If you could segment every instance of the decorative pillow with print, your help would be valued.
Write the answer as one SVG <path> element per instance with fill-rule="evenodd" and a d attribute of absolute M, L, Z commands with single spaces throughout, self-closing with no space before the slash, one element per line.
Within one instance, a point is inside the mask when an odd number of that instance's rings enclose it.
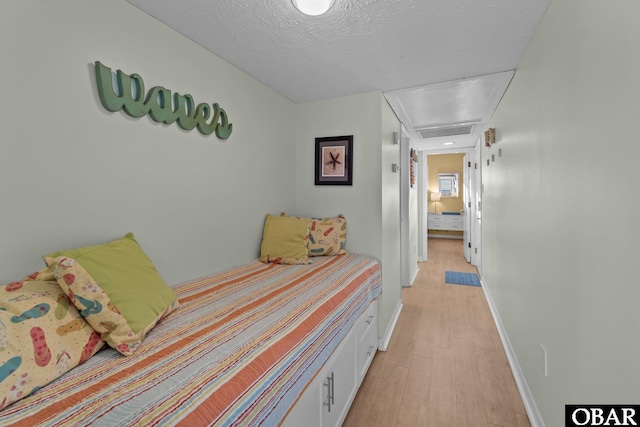
<path fill-rule="evenodd" d="M 83 318 L 60 287 L 50 271 L 44 270 L 19 281 L 0 286 L 0 408 L 3 408 L 44 386 L 92 356 L 104 345 L 99 336 Z"/>
<path fill-rule="evenodd" d="M 310 227 L 308 251 L 310 256 L 327 256 L 343 254 L 347 252 L 344 248 L 346 243 L 346 232 L 347 220 L 341 215 L 330 218 L 307 218 L 293 217 L 310 221 Z M 282 215 L 286 215 L 284 212 Z"/>

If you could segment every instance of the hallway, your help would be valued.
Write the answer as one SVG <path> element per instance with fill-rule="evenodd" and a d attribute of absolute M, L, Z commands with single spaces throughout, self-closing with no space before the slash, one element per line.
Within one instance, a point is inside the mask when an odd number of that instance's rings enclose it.
<path fill-rule="evenodd" d="M 476 268 L 463 259 L 462 240 L 430 238 L 428 244 L 429 261 L 419 263 L 419 272 L 412 287 L 403 289 L 403 307 L 387 351 L 377 353 L 343 426 L 389 427 L 414 426 L 446 427 L 451 426 L 524 427 L 530 425 L 482 289 L 478 287 L 445 284 L 445 271 L 477 272 Z"/>

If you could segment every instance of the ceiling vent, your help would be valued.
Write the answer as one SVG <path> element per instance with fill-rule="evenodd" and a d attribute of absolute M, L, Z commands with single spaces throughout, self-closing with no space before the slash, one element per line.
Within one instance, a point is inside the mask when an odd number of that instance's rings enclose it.
<path fill-rule="evenodd" d="M 447 137 L 461 135 L 466 135 L 471 134 L 474 128 L 474 124 L 464 124 L 466 125 L 461 125 L 442 127 L 437 127 L 421 129 L 415 131 L 424 139 L 428 138 L 443 137 Z"/>

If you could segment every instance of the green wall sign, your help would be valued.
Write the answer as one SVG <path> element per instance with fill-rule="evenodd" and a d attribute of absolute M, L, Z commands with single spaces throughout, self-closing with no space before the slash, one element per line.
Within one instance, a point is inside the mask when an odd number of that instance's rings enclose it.
<path fill-rule="evenodd" d="M 214 132 L 219 139 L 226 140 L 231 134 L 233 125 L 229 123 L 226 111 L 215 102 L 210 106 L 204 102 L 196 106 L 192 96 L 175 93 L 161 86 L 152 87 L 145 95 L 145 87 L 142 77 L 137 74 L 127 75 L 120 70 L 116 72 L 117 94 L 114 88 L 111 69 L 96 60 L 95 67 L 96 81 L 101 102 L 105 109 L 112 112 L 123 110 L 132 117 L 138 118 L 148 114 L 154 121 L 169 124 L 176 122 L 181 129 L 190 130 L 196 127 L 203 135 L 209 135 Z"/>

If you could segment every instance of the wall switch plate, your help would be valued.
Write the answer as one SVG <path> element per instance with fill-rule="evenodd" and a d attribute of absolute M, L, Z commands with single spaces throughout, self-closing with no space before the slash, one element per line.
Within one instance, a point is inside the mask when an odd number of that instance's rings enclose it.
<path fill-rule="evenodd" d="M 545 346 L 541 344 L 540 343 L 541 353 L 540 363 L 541 365 L 541 369 L 545 377 L 548 377 L 548 352 Z"/>

